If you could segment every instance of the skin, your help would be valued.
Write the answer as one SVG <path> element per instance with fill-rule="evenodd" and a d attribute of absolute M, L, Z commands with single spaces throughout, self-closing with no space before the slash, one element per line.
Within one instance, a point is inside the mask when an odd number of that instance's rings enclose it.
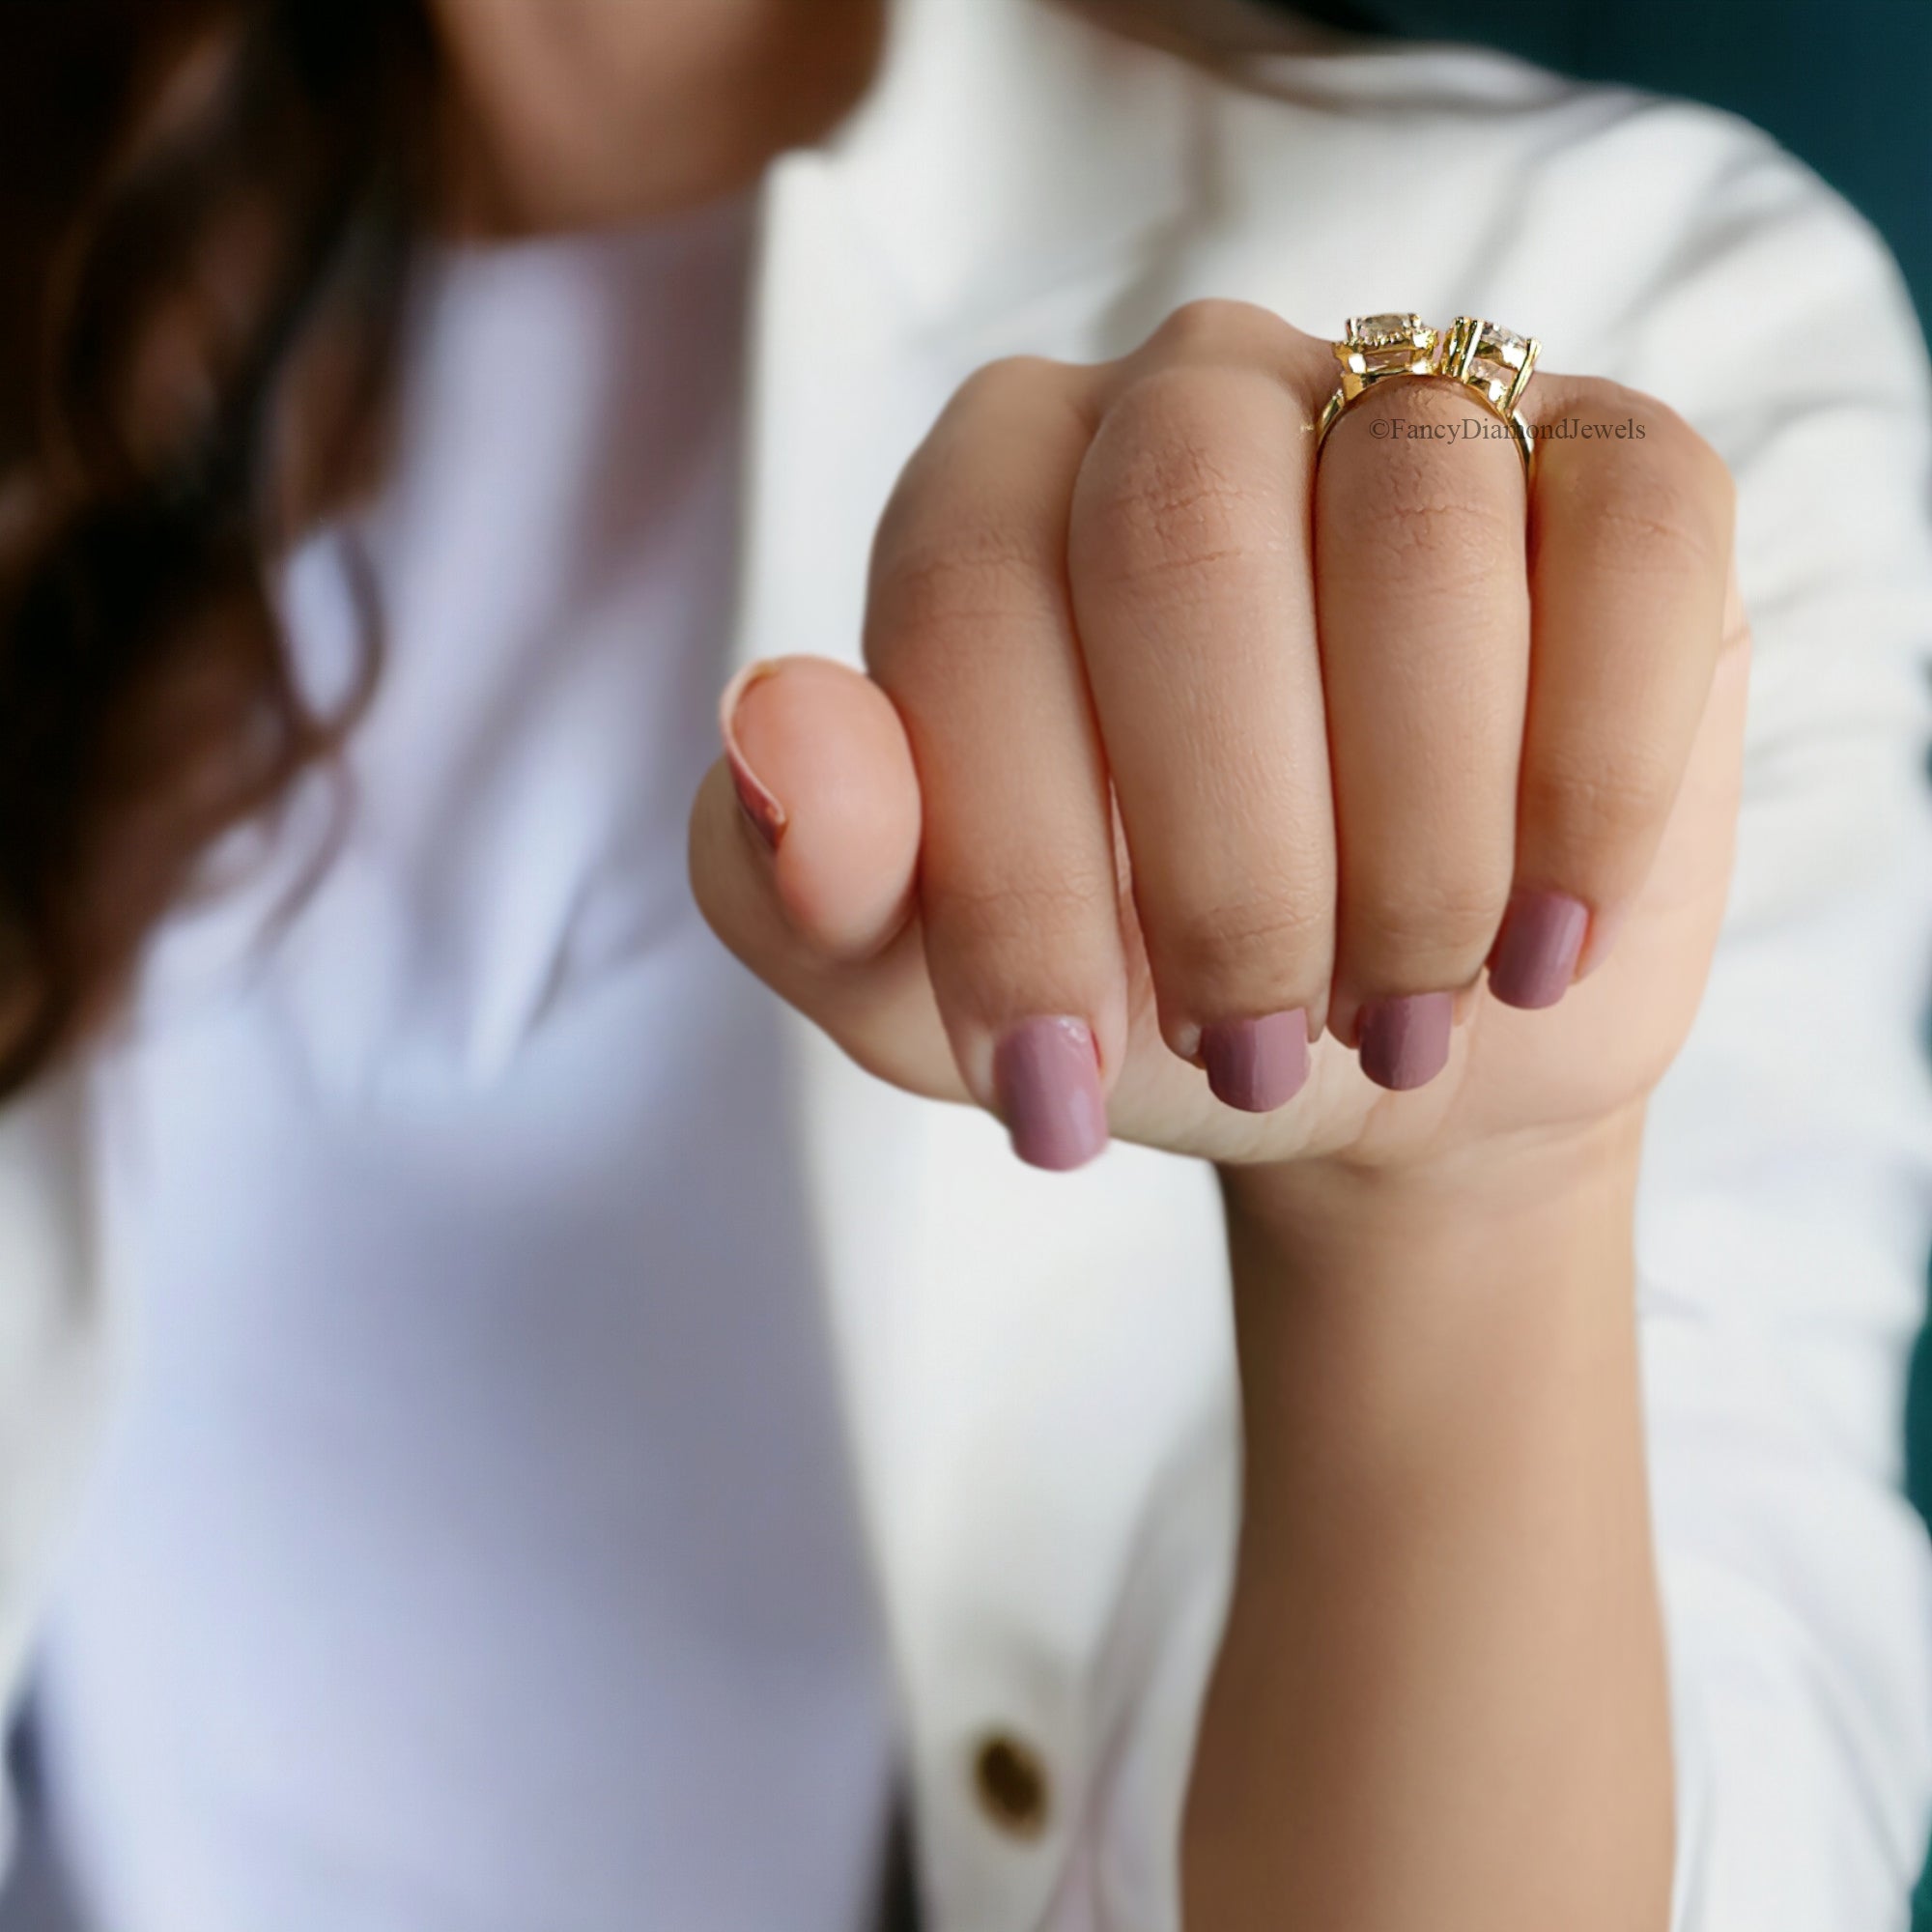
<path fill-rule="evenodd" d="M 778 152 L 814 139 L 841 119 L 864 93 L 879 58 L 884 27 L 884 0 L 430 0 L 454 82 L 450 135 L 463 185 L 454 217 L 459 226 L 499 234 L 552 232 L 637 221 L 700 205 L 751 185 Z"/>
<path fill-rule="evenodd" d="M 872 1072 L 914 1093 L 998 1109 L 997 1043 L 1040 1015 L 1086 1022 L 1112 1133 L 1217 1164 L 1228 1208 L 1248 1474 L 1235 1600 L 1198 1746 L 1183 1844 L 1188 1932 L 1346 1924 L 1359 1932 L 1641 1932 L 1666 1924 L 1672 1859 L 1669 1732 L 1636 1384 L 1631 1223 L 1644 1105 L 1693 1016 L 1721 916 L 1737 798 L 1748 640 L 1731 572 L 1733 492 L 1719 459 L 1661 403 L 1585 378 L 1539 375 L 1523 405 L 1532 421 L 1641 425 L 1641 435 L 1547 441 L 1529 488 L 1508 443 L 1434 440 L 1482 413 L 1444 383 L 1387 384 L 1343 417 L 1317 465 L 1313 423 L 1336 378 L 1328 345 L 1258 309 L 1204 302 L 1112 365 L 1003 362 L 971 379 L 909 462 L 875 542 L 864 672 L 803 658 L 764 666 L 727 697 L 728 747 L 695 803 L 690 852 L 697 899 L 726 945 Z M 563 36 L 534 0 L 442 0 L 503 210 L 554 225 L 657 211 L 752 178 L 786 130 L 836 118 L 877 41 L 875 9 L 841 12 L 843 49 L 777 114 L 762 92 L 826 0 L 568 5 Z M 1519 889 L 1566 893 L 1589 910 L 1577 981 L 1549 1010 L 1516 1011 L 1485 990 L 1484 966 Z M 1215 1099 L 1200 1066 L 1204 1027 L 1296 1010 L 1321 1034 L 1305 1086 L 1267 1113 Z M 1457 1002 L 1446 1065 L 1414 1092 L 1375 1086 L 1354 1051 L 1368 1002 L 1439 992 Z M 556 113 L 577 83 L 600 115 Z"/>
<path fill-rule="evenodd" d="M 1349 412 L 1316 466 L 1310 427 L 1334 380 L 1328 347 L 1259 309 L 1211 302 L 1181 311 L 1134 355 L 1098 370 L 1005 363 L 971 380 L 909 465 L 876 541 L 865 674 L 785 659 L 742 685 L 730 718 L 736 756 L 783 819 L 773 850 L 720 763 L 697 801 L 691 849 L 699 902 L 738 955 L 873 1071 L 914 1092 L 997 1108 L 995 1042 L 1032 1015 L 1079 1015 L 1093 1028 L 1113 1132 L 1218 1164 L 1229 1212 L 1248 1477 L 1234 1607 L 1198 1747 L 1184 1845 L 1188 1932 L 1344 1923 L 1366 1932 L 1664 1926 L 1672 1862 L 1671 1759 L 1635 1365 L 1632 1211 L 1645 1099 L 1689 1030 L 1720 921 L 1736 809 L 1748 643 L 1731 580 L 1732 487 L 1713 452 L 1661 403 L 1585 379 L 1537 378 L 1524 404 L 1533 421 L 1641 422 L 1643 438 L 1548 441 L 1529 493 L 1509 446 L 1377 434 L 1377 422 L 1459 425 L 1481 411 L 1446 384 L 1393 384 Z M 1517 885 L 1566 891 L 1592 909 L 1579 981 L 1549 1011 L 1515 1011 L 1483 990 L 1483 968 Z M 1306 1086 L 1265 1115 L 1221 1104 L 1194 1060 L 1204 1024 L 1303 1008 L 1326 1017 Z M 1444 1068 L 1412 1093 L 1373 1085 L 1350 1048 L 1365 999 L 1452 990 L 1462 1011 Z"/>

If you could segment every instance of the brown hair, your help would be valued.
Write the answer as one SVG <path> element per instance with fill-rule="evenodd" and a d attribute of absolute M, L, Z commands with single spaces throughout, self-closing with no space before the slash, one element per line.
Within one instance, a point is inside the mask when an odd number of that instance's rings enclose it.
<path fill-rule="evenodd" d="M 0 1095 L 18 1089 L 104 1013 L 124 988 L 150 928 L 186 890 L 217 837 L 284 796 L 294 777 L 334 744 L 359 697 L 323 716 L 300 690 L 274 612 L 270 574 L 297 526 L 366 473 L 407 286 L 409 260 L 434 193 L 436 90 L 432 33 L 412 0 L 10 0 L 0 88 Z"/>

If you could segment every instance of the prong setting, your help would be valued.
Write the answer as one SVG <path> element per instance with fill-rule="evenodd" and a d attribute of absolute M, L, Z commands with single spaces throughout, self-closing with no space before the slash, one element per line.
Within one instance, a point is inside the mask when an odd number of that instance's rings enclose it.
<path fill-rule="evenodd" d="M 1340 385 L 1321 413 L 1318 426 L 1318 448 L 1343 412 L 1378 383 L 1400 377 L 1435 377 L 1453 381 L 1466 388 L 1510 428 L 1527 471 L 1534 450 L 1533 431 L 1517 409 L 1540 355 L 1541 342 L 1492 322 L 1469 316 L 1458 316 L 1448 329 L 1437 331 L 1413 312 L 1388 312 L 1349 318 L 1333 352 L 1342 369 Z"/>

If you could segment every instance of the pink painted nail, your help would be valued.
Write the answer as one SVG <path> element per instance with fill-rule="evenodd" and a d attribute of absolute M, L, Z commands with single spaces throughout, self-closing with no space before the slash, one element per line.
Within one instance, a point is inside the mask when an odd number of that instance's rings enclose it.
<path fill-rule="evenodd" d="M 1367 1007 L 1360 1015 L 1359 1059 L 1363 1072 L 1378 1085 L 1397 1092 L 1422 1087 L 1441 1071 L 1447 1061 L 1453 1018 L 1454 997 L 1446 992 L 1383 1000 Z"/>
<path fill-rule="evenodd" d="M 1199 1049 L 1211 1091 L 1223 1103 L 1245 1112 L 1267 1113 L 1283 1105 L 1300 1090 L 1309 1072 L 1308 1020 L 1304 1010 L 1295 1009 L 1260 1018 L 1209 1024 L 1203 1029 Z"/>
<path fill-rule="evenodd" d="M 1521 1009 L 1543 1009 L 1558 1003 L 1574 979 L 1589 923 L 1589 908 L 1572 895 L 1543 891 L 1521 891 L 1514 894 L 1491 956 L 1489 971 L 1490 991 L 1502 1003 Z"/>
<path fill-rule="evenodd" d="M 749 823 L 768 851 L 776 851 L 789 821 L 785 808 L 757 776 L 745 753 L 736 728 L 737 715 L 745 694 L 753 684 L 773 673 L 775 666 L 761 662 L 745 667 L 730 680 L 720 699 L 720 726 L 727 766 L 736 794 Z"/>
<path fill-rule="evenodd" d="M 997 1101 L 1019 1159 L 1042 1169 L 1064 1171 L 1081 1167 L 1104 1150 L 1109 1136 L 1096 1050 L 1091 1030 L 1081 1019 L 1040 1016 L 1021 1023 L 1007 1033 L 996 1045 L 993 1071 Z"/>

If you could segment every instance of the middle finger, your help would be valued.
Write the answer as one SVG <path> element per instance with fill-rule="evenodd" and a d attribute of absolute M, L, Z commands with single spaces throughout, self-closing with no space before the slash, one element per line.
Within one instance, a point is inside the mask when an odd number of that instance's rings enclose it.
<path fill-rule="evenodd" d="M 1068 549 L 1076 618 L 1129 852 L 1134 895 L 1165 1039 L 1175 1052 L 1205 1066 L 1216 1096 L 1245 1111 L 1268 1111 L 1290 1099 L 1307 1074 L 1311 1018 L 1327 1005 L 1335 867 L 1321 690 L 1307 557 L 1311 453 L 1306 406 L 1289 375 L 1303 339 L 1278 319 L 1248 305 L 1205 302 L 1181 311 L 1120 372 L 1074 492 Z"/>

